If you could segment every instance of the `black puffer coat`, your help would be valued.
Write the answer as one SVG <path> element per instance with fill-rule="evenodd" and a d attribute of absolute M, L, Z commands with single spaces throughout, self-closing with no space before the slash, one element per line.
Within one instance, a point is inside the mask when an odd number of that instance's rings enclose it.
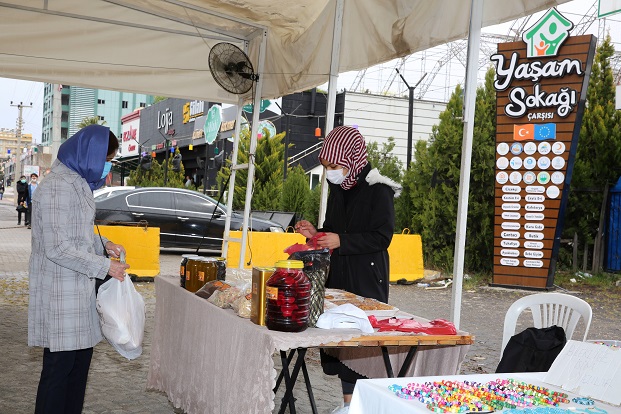
<path fill-rule="evenodd" d="M 319 231 L 338 233 L 340 240 L 340 248 L 334 250 L 331 256 L 330 272 L 326 287 L 342 289 L 366 297 L 374 298 L 384 302 L 388 302 L 389 280 L 389 256 L 387 250 L 391 242 L 394 230 L 394 196 L 400 192 L 400 186 L 388 178 L 381 176 L 376 169 L 372 170 L 368 163 L 359 175 L 357 185 L 349 190 L 344 190 L 338 185 L 330 184 L 330 188 L 324 225 Z"/>
<path fill-rule="evenodd" d="M 17 200 L 18 204 L 22 202 L 26 202 L 27 201 L 28 191 L 28 183 L 22 183 L 19 179 L 16 183 Z"/>

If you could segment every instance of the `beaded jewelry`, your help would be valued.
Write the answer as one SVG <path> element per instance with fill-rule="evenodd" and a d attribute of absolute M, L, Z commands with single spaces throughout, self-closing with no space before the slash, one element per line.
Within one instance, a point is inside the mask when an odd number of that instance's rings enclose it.
<path fill-rule="evenodd" d="M 591 406 L 595 404 L 594 400 L 590 399 L 591 398 L 580 397 L 576 397 L 572 399 L 572 401 L 578 404 L 583 405 Z"/>
<path fill-rule="evenodd" d="M 559 403 L 569 403 L 566 393 L 554 392 L 546 388 L 510 379 L 498 379 L 484 384 L 471 381 L 453 381 L 445 380 L 437 382 L 426 382 L 422 384 L 410 383 L 403 387 L 395 384 L 388 387 L 396 396 L 406 399 L 414 399 L 424 404 L 430 411 L 438 413 L 476 413 L 491 412 L 497 410 L 537 407 L 543 407 L 541 412 L 535 412 L 525 413 L 523 409 L 519 414 L 560 414 L 566 410 L 550 411 L 548 407 L 558 407 Z M 544 407 L 549 411 L 543 411 Z"/>

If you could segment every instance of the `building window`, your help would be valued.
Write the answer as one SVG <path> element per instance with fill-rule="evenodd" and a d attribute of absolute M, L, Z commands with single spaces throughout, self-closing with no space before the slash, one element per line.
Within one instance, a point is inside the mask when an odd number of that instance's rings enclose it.
<path fill-rule="evenodd" d="M 105 120 L 104 116 L 98 116 L 98 120 L 103 121 Z"/>
<path fill-rule="evenodd" d="M 103 99 L 98 99 L 98 104 L 105 104 L 105 100 Z"/>
<path fill-rule="evenodd" d="M 122 101 L 122 107 L 123 109 L 127 109 L 128 107 L 128 101 Z"/>
<path fill-rule="evenodd" d="M 146 103 L 142 102 L 140 102 L 140 107 L 144 108 L 145 106 L 146 108 Z"/>

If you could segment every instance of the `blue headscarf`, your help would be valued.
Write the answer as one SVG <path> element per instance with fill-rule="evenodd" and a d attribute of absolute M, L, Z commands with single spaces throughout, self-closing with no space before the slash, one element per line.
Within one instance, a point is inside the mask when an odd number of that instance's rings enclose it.
<path fill-rule="evenodd" d="M 87 181 L 88 184 L 92 191 L 102 186 L 105 182 L 105 178 L 101 178 L 106 160 L 108 151 L 109 136 L 110 128 L 100 125 L 89 125 L 79 131 L 67 140 L 60 146 L 57 157 L 65 166 L 76 172 Z"/>

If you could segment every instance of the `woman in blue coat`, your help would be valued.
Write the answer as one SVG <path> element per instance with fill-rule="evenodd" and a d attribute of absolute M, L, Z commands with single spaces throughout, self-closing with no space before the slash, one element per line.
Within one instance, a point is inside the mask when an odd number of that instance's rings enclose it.
<path fill-rule="evenodd" d="M 318 230 L 309 222 L 304 220 L 296 223 L 296 230 L 307 238 L 313 237 L 317 232 L 326 232 L 326 235 L 318 239 L 318 245 L 323 248 L 333 249 L 330 262 L 330 270 L 326 287 L 341 289 L 363 296 L 387 302 L 389 290 L 389 261 L 388 250 L 394 231 L 394 197 L 399 195 L 401 188 L 397 183 L 381 175 L 377 169 L 372 169 L 367 159 L 366 145 L 360 132 L 355 128 L 343 126 L 334 129 L 327 135 L 319 155 L 320 162 L 325 167 L 329 186 L 326 214 L 323 228 Z M 361 376 L 352 371 L 335 358 L 322 353 L 322 365 L 326 374 L 337 375 L 341 378 L 345 404 L 349 403 L 355 382 Z"/>
<path fill-rule="evenodd" d="M 94 346 L 103 339 L 96 309 L 95 280 L 105 278 L 106 274 L 122 281 L 129 265 L 104 257 L 104 247 L 111 257 L 119 257 L 124 247 L 94 234 L 95 203 L 92 192 L 103 184 L 111 166 L 110 162 L 118 148 L 117 138 L 107 127 L 92 125 L 79 131 L 60 146 L 57 158 L 50 172 L 33 194 L 32 243 L 29 271 L 29 304 L 28 345 L 44 347 L 43 366 L 37 394 L 35 413 L 81 413 L 83 404 L 87 378 Z"/>

